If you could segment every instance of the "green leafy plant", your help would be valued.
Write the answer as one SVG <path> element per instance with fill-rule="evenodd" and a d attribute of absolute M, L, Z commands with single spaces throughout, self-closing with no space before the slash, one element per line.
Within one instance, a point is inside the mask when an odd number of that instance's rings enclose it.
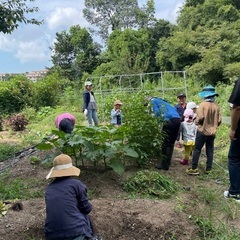
<path fill-rule="evenodd" d="M 135 195 L 139 195 L 151 198 L 158 198 L 162 199 L 171 197 L 171 196 L 177 192 L 178 188 L 177 184 L 166 176 L 160 174 L 159 172 L 155 171 L 143 170 L 145 171 L 140 171 L 138 172 L 134 175 L 128 178 L 128 179 L 124 184 L 124 189 L 128 192 Z"/>
<path fill-rule="evenodd" d="M 124 171 L 124 167 L 127 161 L 129 160 L 138 158 L 138 153 L 133 149 L 129 143 L 125 141 L 120 131 L 112 126 L 104 126 L 87 128 L 82 126 L 76 126 L 73 134 L 65 134 L 63 131 L 53 130 L 52 133 L 55 137 L 51 139 L 44 139 L 47 140 L 36 147 L 41 150 L 47 150 L 55 148 L 59 151 L 72 156 L 76 161 L 76 165 L 80 160 L 83 166 L 86 162 L 89 164 L 93 163 L 94 167 L 101 165 L 105 165 L 105 168 L 110 167 L 116 172 L 120 174 Z"/>

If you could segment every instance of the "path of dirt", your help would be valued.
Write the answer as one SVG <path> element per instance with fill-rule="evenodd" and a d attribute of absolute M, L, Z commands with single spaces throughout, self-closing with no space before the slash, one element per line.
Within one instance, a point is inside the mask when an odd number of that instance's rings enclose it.
<path fill-rule="evenodd" d="M 122 183 L 125 178 L 133 173 L 136 169 L 128 169 L 122 177 L 111 171 L 101 171 L 95 172 L 87 168 L 82 168 L 80 178 L 88 187 L 93 196 L 91 200 L 94 207 L 91 216 L 99 233 L 102 235 L 104 240 L 118 239 L 121 240 L 163 240 L 175 239 L 182 240 L 199 239 L 197 234 L 198 228 L 190 222 L 189 216 L 182 211 L 178 211 L 176 203 L 179 196 L 174 196 L 169 200 L 129 199 L 126 193 L 122 188 Z M 45 210 L 44 197 L 41 198 L 28 200 L 22 200 L 24 210 L 18 211 L 9 210 L 6 216 L 0 218 L 0 240 L 8 240 L 12 239 L 21 240 L 40 240 L 44 239 L 44 235 L 43 231 L 45 216 Z M 37 165 L 31 165 L 29 157 L 25 157 L 14 166 L 11 171 L 12 178 L 20 177 L 24 179 L 36 178 L 41 184 L 40 190 L 44 195 L 44 190 L 47 185 L 45 178 L 49 170 Z M 175 158 L 169 172 L 162 172 L 187 186 L 194 184 L 197 180 L 192 177 L 189 183 L 189 177 L 185 173 L 186 166 L 181 166 L 178 162 L 182 150 L 175 150 Z M 183 191 L 180 197 L 185 205 L 191 198 L 191 191 Z M 150 169 L 154 170 L 154 168 L 150 166 Z"/>

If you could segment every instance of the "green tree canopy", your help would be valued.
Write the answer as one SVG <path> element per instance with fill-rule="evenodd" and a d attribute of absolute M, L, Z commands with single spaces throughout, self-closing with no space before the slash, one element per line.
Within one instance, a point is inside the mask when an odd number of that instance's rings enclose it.
<path fill-rule="evenodd" d="M 99 57 L 101 50 L 101 46 L 94 42 L 90 34 L 86 28 L 82 28 L 78 25 L 70 27 L 69 32 L 63 31 L 60 33 L 56 33 L 56 41 L 51 49 L 53 52 L 52 57 L 52 61 L 55 68 L 59 69 L 63 76 L 65 76 L 73 80 L 78 78 L 82 76 L 84 72 L 91 73 L 99 64 Z"/>
<path fill-rule="evenodd" d="M 101 36 L 103 40 L 107 41 L 108 37 L 112 31 L 117 30 L 122 30 L 130 28 L 137 28 L 146 27 L 150 25 L 155 21 L 154 14 L 155 13 L 154 0 L 148 0 L 146 4 L 141 9 L 139 6 L 137 0 L 110 0 L 112 1 L 104 0 L 85 0 L 85 7 L 83 10 L 84 18 L 94 26 L 98 28 L 98 32 L 100 36 Z"/>
<path fill-rule="evenodd" d="M 33 18 L 27 18 L 26 15 L 31 13 L 38 12 L 38 7 L 29 7 L 27 6 L 27 2 L 33 2 L 36 0 L 0 0 L 0 32 L 6 33 L 10 33 L 14 31 L 18 27 L 20 23 L 41 25 L 40 24 L 43 22 Z"/>

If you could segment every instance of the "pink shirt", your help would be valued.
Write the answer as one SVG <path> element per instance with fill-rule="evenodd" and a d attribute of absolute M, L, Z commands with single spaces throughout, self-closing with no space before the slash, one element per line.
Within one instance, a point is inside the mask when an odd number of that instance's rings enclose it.
<path fill-rule="evenodd" d="M 72 122 L 74 126 L 75 124 L 75 117 L 69 113 L 64 113 L 59 115 L 58 115 L 55 120 L 55 126 L 58 128 L 61 121 L 66 118 L 70 119 Z"/>

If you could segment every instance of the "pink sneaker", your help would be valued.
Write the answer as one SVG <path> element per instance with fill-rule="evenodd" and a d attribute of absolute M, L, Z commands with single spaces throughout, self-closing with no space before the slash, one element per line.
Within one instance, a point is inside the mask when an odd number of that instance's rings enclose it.
<path fill-rule="evenodd" d="M 184 165 L 188 165 L 189 164 L 188 160 L 182 159 L 181 161 L 180 159 L 180 164 Z"/>

